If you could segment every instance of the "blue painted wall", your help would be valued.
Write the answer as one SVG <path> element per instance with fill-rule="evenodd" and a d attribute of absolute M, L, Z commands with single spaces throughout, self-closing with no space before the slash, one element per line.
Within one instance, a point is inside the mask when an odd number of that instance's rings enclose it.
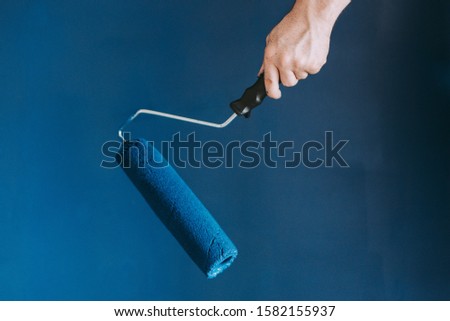
<path fill-rule="evenodd" d="M 255 169 L 184 169 L 178 170 L 238 246 L 240 255 L 230 269 L 213 281 L 208 281 L 158 220 L 121 170 L 100 169 L 102 143 L 115 138 L 119 125 L 138 108 L 144 107 L 221 122 L 231 114 L 227 105 L 254 81 L 263 53 L 265 36 L 290 8 L 292 1 L 1 1 L 0 8 L 0 182 L 0 299 L 65 300 L 378 300 L 450 299 L 450 170 L 449 91 L 450 87 L 449 6 L 446 1 L 354 1 L 340 18 L 334 31 L 329 59 L 322 72 L 294 88 L 285 89 L 281 101 L 267 101 L 248 119 L 238 119 L 226 129 L 217 130 L 153 118 L 137 119 L 132 134 L 160 141 L 179 131 L 184 135 L 194 131 L 201 141 L 260 140 L 269 130 L 275 140 L 294 140 L 299 145 L 308 140 L 323 140 L 324 132 L 332 129 L 336 138 L 351 140 L 342 152 L 351 168 L 292 169 L 259 167 Z"/>

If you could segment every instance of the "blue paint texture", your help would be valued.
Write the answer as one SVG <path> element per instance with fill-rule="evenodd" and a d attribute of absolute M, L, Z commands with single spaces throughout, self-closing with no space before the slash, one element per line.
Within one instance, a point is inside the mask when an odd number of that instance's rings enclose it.
<path fill-rule="evenodd" d="M 214 278 L 233 263 L 238 253 L 235 246 L 206 208 L 178 174 L 153 145 L 143 139 L 138 139 L 131 142 L 125 141 L 122 146 L 121 152 L 117 154 L 117 160 L 129 178 L 134 184 L 159 218 L 197 265 L 210 279 Z"/>

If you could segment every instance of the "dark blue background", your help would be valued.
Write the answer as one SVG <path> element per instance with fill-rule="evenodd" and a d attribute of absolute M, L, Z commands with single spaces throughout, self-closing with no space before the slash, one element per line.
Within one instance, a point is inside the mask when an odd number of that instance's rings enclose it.
<path fill-rule="evenodd" d="M 447 1 L 354 1 L 336 23 L 328 63 L 319 75 L 311 77 L 295 88 L 284 89 L 281 101 L 267 100 L 248 120 L 238 119 L 225 129 L 219 130 L 148 117 L 135 121 L 132 134 L 155 140 L 167 139 L 178 130 L 185 134 L 195 131 L 200 140 L 260 140 L 270 130 L 275 140 L 293 140 L 299 145 L 308 140 L 323 140 L 325 130 L 333 130 L 336 139 L 350 139 L 342 153 L 351 168 L 289 169 L 259 167 L 255 169 L 186 169 L 178 170 L 238 246 L 240 255 L 231 268 L 214 280 L 208 281 L 158 220 L 121 170 L 100 169 L 102 143 L 115 138 L 119 125 L 138 108 L 146 107 L 213 121 L 223 121 L 231 114 L 227 105 L 254 81 L 262 58 L 265 36 L 289 9 L 293 1 L 2 1 L 0 5 L 0 180 L 0 299 L 203 300 L 307 300 L 450 299 L 450 195 L 449 90 L 450 86 L 449 7 Z"/>

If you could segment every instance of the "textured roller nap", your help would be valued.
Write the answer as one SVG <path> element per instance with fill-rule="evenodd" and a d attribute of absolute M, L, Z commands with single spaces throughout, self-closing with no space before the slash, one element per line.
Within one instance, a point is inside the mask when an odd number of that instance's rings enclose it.
<path fill-rule="evenodd" d="M 149 143 L 141 138 L 135 141 L 123 143 L 122 155 L 118 154 L 117 161 L 122 160 L 122 167 L 129 178 L 134 184 L 160 219 L 202 271 L 210 278 L 214 278 L 231 264 L 237 256 L 237 249 L 210 213 L 172 167 L 167 162 L 161 154 Z"/>

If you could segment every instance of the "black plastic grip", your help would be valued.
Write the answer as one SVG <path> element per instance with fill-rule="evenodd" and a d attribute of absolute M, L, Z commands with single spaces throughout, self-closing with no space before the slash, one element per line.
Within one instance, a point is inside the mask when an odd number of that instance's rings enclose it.
<path fill-rule="evenodd" d="M 241 98 L 230 103 L 230 106 L 234 112 L 238 115 L 244 115 L 247 119 L 250 115 L 251 110 L 260 105 L 266 96 L 266 90 L 264 82 L 264 74 L 262 73 L 258 78 L 255 84 L 245 90 Z"/>

